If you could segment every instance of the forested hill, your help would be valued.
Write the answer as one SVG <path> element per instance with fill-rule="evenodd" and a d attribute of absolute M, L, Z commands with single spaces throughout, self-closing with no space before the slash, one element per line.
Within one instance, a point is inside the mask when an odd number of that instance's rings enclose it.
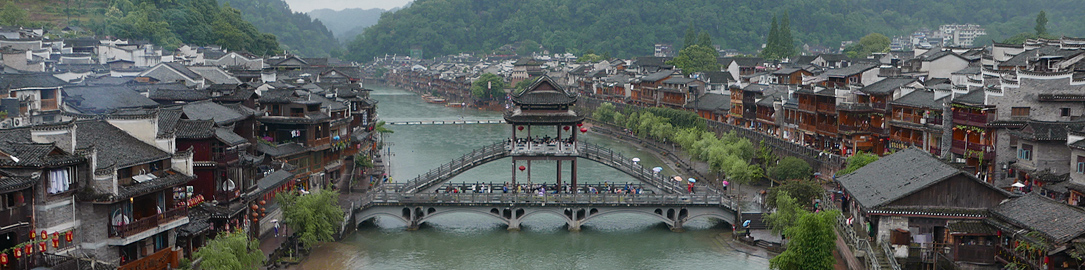
<path fill-rule="evenodd" d="M 864 35 L 875 32 L 891 36 L 908 34 L 922 27 L 936 29 L 940 24 L 959 23 L 979 24 L 987 29 L 988 36 L 980 41 L 1000 40 L 1018 33 L 1033 31 L 1035 15 L 1041 10 L 1047 11 L 1049 33 L 1058 35 L 1085 36 L 1085 6 L 1078 0 L 791 0 L 765 1 L 731 0 L 670 0 L 650 1 L 628 0 L 417 0 L 407 8 L 393 13 L 385 13 L 376 25 L 368 28 L 347 46 L 350 59 L 364 61 L 383 54 L 407 54 L 411 48 L 421 48 L 426 57 L 463 52 L 488 52 L 505 44 L 530 40 L 540 44 L 552 52 L 577 52 L 589 50 L 624 57 L 651 54 L 654 43 L 680 44 L 686 30 L 691 24 L 697 32 L 708 31 L 719 46 L 749 52 L 755 52 L 765 40 L 772 16 L 789 11 L 795 46 L 806 44 L 838 47 L 841 40 L 857 40 Z"/>
<path fill-rule="evenodd" d="M 238 10 L 220 6 L 216 0 L 183 0 L 163 1 L 141 0 L 112 0 L 107 8 L 99 8 L 86 24 L 97 33 L 116 37 L 151 41 L 168 49 L 175 48 L 181 44 L 206 45 L 218 44 L 231 50 L 243 50 L 259 55 L 268 55 L 280 52 L 279 46 L 274 35 L 261 33 L 251 24 L 243 20 Z"/>
<path fill-rule="evenodd" d="M 376 24 L 382 13 L 386 12 L 386 10 L 377 8 L 369 9 L 352 8 L 340 10 L 319 9 L 308 12 L 308 15 L 315 19 L 320 20 L 337 38 L 348 41 L 361 32 L 365 28 Z M 390 11 L 398 10 L 400 8 L 395 8 Z"/>
<path fill-rule="evenodd" d="M 286 1 L 280 0 L 221 0 L 233 7 L 241 11 L 245 20 L 253 24 L 259 30 L 277 36 L 282 48 L 292 54 L 296 54 L 307 57 L 337 57 L 342 54 L 342 47 L 333 34 L 319 21 L 314 21 L 308 14 L 292 12 Z"/>

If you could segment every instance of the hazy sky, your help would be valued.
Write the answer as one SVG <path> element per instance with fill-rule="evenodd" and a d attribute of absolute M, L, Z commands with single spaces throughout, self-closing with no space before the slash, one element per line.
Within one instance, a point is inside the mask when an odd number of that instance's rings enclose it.
<path fill-rule="evenodd" d="M 411 0 L 285 0 L 294 12 L 308 12 L 317 9 L 328 8 L 326 9 L 340 10 L 350 8 L 358 8 L 367 9 L 374 8 L 389 9 L 402 6 L 408 3 Z"/>

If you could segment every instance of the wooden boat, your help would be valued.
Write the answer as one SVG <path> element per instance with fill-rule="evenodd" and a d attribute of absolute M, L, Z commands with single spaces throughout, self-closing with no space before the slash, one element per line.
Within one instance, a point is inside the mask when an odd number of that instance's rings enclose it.
<path fill-rule="evenodd" d="M 464 107 L 465 105 L 465 103 L 450 103 L 446 104 L 446 107 L 452 107 L 457 108 Z"/>
<path fill-rule="evenodd" d="M 422 95 L 422 99 L 426 102 L 428 103 L 441 104 L 446 102 L 446 100 L 442 98 L 437 97 L 430 95 Z"/>

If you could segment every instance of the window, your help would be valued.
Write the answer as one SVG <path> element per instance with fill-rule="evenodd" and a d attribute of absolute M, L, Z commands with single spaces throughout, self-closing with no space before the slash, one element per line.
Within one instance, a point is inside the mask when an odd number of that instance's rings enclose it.
<path fill-rule="evenodd" d="M 1031 154 L 1033 149 L 1032 145 L 1024 144 L 1022 144 L 1022 146 L 1018 151 L 1018 159 L 1027 160 L 1032 160 L 1032 156 Z"/>
<path fill-rule="evenodd" d="M 1062 108 L 1060 109 L 1061 113 L 1061 116 L 1065 117 L 1069 117 L 1071 114 L 1071 109 L 1069 108 Z"/>
<path fill-rule="evenodd" d="M 1011 111 L 1011 117 L 1028 117 L 1029 115 L 1030 107 L 1013 107 Z"/>
<path fill-rule="evenodd" d="M 49 171 L 49 176 L 48 178 L 49 184 L 46 191 L 50 194 L 55 194 L 64 192 L 68 191 L 72 183 L 71 174 L 69 168 L 64 168 L 62 169 L 57 169 Z"/>
<path fill-rule="evenodd" d="M 1077 173 L 1081 174 L 1085 174 L 1085 156 L 1077 156 L 1076 171 Z"/>

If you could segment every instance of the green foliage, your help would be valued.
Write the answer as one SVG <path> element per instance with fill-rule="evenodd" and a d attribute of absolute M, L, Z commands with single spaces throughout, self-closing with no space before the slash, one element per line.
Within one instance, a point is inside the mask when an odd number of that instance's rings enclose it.
<path fill-rule="evenodd" d="M 27 25 L 27 12 L 23 9 L 17 6 L 13 2 L 8 2 L 3 5 L 3 10 L 0 10 L 0 25 L 15 26 L 20 26 Z"/>
<path fill-rule="evenodd" d="M 540 78 L 535 78 L 533 79 L 529 79 L 523 80 L 517 83 L 513 88 L 514 93 L 518 93 L 523 91 L 537 80 Z"/>
<path fill-rule="evenodd" d="M 780 160 L 778 164 L 769 170 L 772 177 L 778 180 L 790 180 L 797 179 L 804 180 L 809 178 L 812 174 L 812 170 L 809 164 L 805 161 L 801 159 L 789 156 Z"/>
<path fill-rule="evenodd" d="M 590 53 L 580 56 L 577 60 L 578 63 L 594 63 L 606 60 L 603 56 L 591 53 Z"/>
<path fill-rule="evenodd" d="M 787 249 L 779 255 L 770 259 L 770 268 L 782 270 L 826 270 L 833 269 L 836 262 L 832 254 L 835 249 L 835 232 L 832 224 L 839 212 L 835 211 L 824 211 L 817 213 L 809 213 L 801 214 L 793 225 L 786 229 L 786 235 L 791 239 L 787 245 Z"/>
<path fill-rule="evenodd" d="M 472 84 L 471 90 L 474 97 L 481 99 L 493 99 L 501 97 L 505 95 L 505 89 L 508 85 L 501 76 L 490 73 L 485 73 Z"/>
<path fill-rule="evenodd" d="M 780 52 L 778 56 L 789 58 L 798 55 L 798 52 L 792 36 L 790 22 L 789 13 L 785 10 L 782 19 L 778 35 L 779 40 L 777 44 Z"/>
<path fill-rule="evenodd" d="M 1036 19 L 1036 25 L 1034 29 L 1035 29 L 1037 35 L 1040 36 L 1046 35 L 1048 34 L 1046 26 L 1048 22 L 1047 16 L 1045 11 L 1041 10 L 1037 16 Z"/>
<path fill-rule="evenodd" d="M 260 33 L 253 25 L 241 19 L 241 11 L 228 7 L 220 7 L 215 0 L 194 0 L 160 1 L 138 0 L 134 2 L 126 0 L 114 0 L 102 20 L 94 20 L 87 25 L 97 32 L 125 39 L 148 40 L 170 51 L 183 43 L 200 46 L 209 45 L 220 45 L 230 50 L 246 51 L 259 55 L 267 55 L 281 53 L 275 35 Z"/>
<path fill-rule="evenodd" d="M 374 126 L 374 131 L 375 131 L 381 134 L 387 134 L 394 133 L 394 131 L 386 127 L 386 122 L 382 120 L 383 121 L 378 121 Z"/>
<path fill-rule="evenodd" d="M 845 48 L 844 52 L 848 57 L 855 58 L 864 58 L 875 52 L 884 52 L 888 51 L 891 40 L 883 34 L 873 33 L 862 38 L 859 43 L 854 43 Z"/>
<path fill-rule="evenodd" d="M 592 114 L 592 117 L 599 121 L 606 123 L 610 123 L 615 121 L 615 115 L 617 114 L 615 106 L 612 103 L 606 102 L 597 107 Z"/>
<path fill-rule="evenodd" d="M 265 260 L 263 252 L 259 249 L 259 241 L 255 239 L 250 240 L 244 231 L 237 231 L 239 232 L 220 234 L 214 239 L 206 243 L 207 244 L 192 255 L 203 260 L 200 264 L 200 269 L 223 270 L 241 270 L 256 269 L 262 266 Z"/>
<path fill-rule="evenodd" d="M 344 214 L 338 203 L 338 192 L 334 190 L 322 189 L 307 195 L 296 195 L 292 193 L 282 193 L 276 198 L 283 209 L 283 222 L 291 226 L 298 235 L 301 243 L 307 247 L 319 242 L 333 241 L 332 237 L 337 231 L 343 221 Z"/>
<path fill-rule="evenodd" d="M 773 16 L 770 26 L 769 33 L 766 40 L 765 47 L 761 52 L 760 56 L 767 59 L 780 59 L 793 57 L 798 54 L 791 33 L 789 14 L 785 11 L 781 23 L 777 24 L 777 20 L 776 16 Z"/>
<path fill-rule="evenodd" d="M 796 200 L 799 206 L 805 208 L 813 208 L 812 202 L 814 199 L 819 198 L 824 191 L 822 187 L 813 181 L 807 180 L 798 180 L 794 181 L 787 181 L 781 185 L 770 189 L 766 197 L 766 204 L 771 208 L 779 207 L 775 204 L 780 200 L 777 197 L 781 194 L 787 194 Z"/>
<path fill-rule="evenodd" d="M 332 32 L 327 29 L 323 23 L 314 20 L 308 14 L 292 12 L 290 8 L 285 1 L 277 0 L 224 0 L 221 2 L 240 11 L 242 19 L 250 23 L 261 32 L 273 34 L 284 49 L 290 53 L 308 57 L 333 57 L 344 53 L 342 47 Z M 264 51 L 249 51 L 260 56 Z"/>
<path fill-rule="evenodd" d="M 682 48 L 683 49 L 688 48 L 696 44 L 696 35 L 693 24 L 691 21 L 689 25 L 686 29 L 684 41 Z"/>
<path fill-rule="evenodd" d="M 666 63 L 672 65 L 681 69 L 684 74 L 688 74 L 696 72 L 713 71 L 719 71 L 720 67 L 717 59 L 719 55 L 717 51 L 710 46 L 704 46 L 696 44 L 679 51 L 678 56 Z M 710 43 L 712 39 L 708 38 L 706 42 Z"/>
<path fill-rule="evenodd" d="M 714 49 L 712 37 L 706 31 L 702 31 L 698 39 L 697 45 L 704 46 L 702 47 L 712 48 Z"/>
<path fill-rule="evenodd" d="M 775 211 L 766 216 L 765 219 L 771 230 L 775 234 L 779 234 L 784 232 L 795 224 L 800 216 L 809 213 L 800 204 L 785 191 L 777 191 L 778 194 L 769 200 L 771 206 L 772 204 Z"/>
<path fill-rule="evenodd" d="M 840 176 L 846 175 L 851 173 L 866 165 L 878 160 L 880 157 L 871 153 L 864 152 L 860 151 L 854 155 L 847 158 L 847 165 L 844 169 L 837 172 L 837 175 Z"/>
<path fill-rule="evenodd" d="M 355 163 L 356 167 L 363 168 L 370 168 L 374 167 L 374 164 L 372 160 L 368 155 L 362 154 L 359 153 L 354 156 L 353 159 Z"/>
<path fill-rule="evenodd" d="M 521 44 L 516 51 L 517 54 L 523 56 L 530 55 L 537 52 L 542 52 L 541 45 L 533 40 L 525 40 L 521 42 Z"/>

